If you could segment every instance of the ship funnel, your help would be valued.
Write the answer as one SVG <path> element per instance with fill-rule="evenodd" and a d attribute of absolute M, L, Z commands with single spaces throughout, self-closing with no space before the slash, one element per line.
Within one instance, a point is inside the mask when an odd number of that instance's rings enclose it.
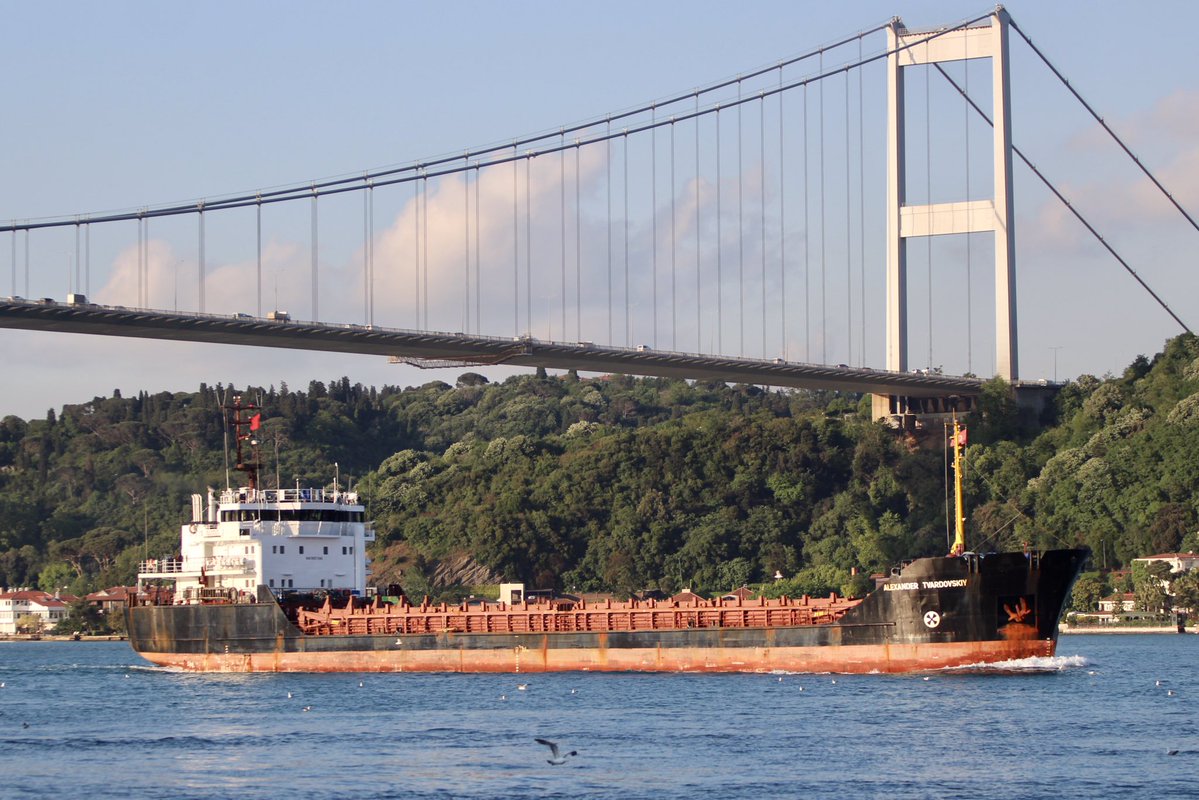
<path fill-rule="evenodd" d="M 203 497 L 199 494 L 191 494 L 192 508 L 190 522 L 196 522 L 203 521 L 204 515 Z"/>
<path fill-rule="evenodd" d="M 204 521 L 212 523 L 217 521 L 217 503 L 214 489 L 210 486 L 207 490 L 207 514 Z"/>

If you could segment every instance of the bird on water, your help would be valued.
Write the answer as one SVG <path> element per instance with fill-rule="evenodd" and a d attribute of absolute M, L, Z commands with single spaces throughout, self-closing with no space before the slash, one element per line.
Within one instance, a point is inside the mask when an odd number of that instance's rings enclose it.
<path fill-rule="evenodd" d="M 539 738 L 535 738 L 535 742 L 550 747 L 552 757 L 546 761 L 552 765 L 560 765 L 565 763 L 570 757 L 577 756 L 578 752 L 573 750 L 562 756 L 558 744 L 549 740 Z"/>

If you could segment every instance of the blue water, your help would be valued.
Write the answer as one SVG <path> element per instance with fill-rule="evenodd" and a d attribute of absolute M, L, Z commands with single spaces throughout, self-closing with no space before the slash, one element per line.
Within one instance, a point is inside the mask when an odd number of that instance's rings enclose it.
<path fill-rule="evenodd" d="M 978 798 L 1199 797 L 1199 680 L 1195 667 L 1199 636 L 1157 635 L 1097 636 L 1064 636 L 1056 659 L 1016 664 L 1009 674 L 936 674 L 925 676 L 564 674 L 552 675 L 195 675 L 148 667 L 123 643 L 0 643 L 0 798 L 492 798 Z M 563 766 L 552 766 L 534 737 L 549 738 L 581 753 Z"/>

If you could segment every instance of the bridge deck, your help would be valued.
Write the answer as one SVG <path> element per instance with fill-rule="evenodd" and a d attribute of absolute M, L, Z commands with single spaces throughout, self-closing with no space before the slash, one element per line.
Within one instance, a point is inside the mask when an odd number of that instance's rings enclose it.
<path fill-rule="evenodd" d="M 785 387 L 923 397 L 958 395 L 966 397 L 978 396 L 982 383 L 979 379 L 918 372 L 897 372 L 842 366 L 826 366 L 784 361 L 682 353 L 578 343 L 540 341 L 530 337 L 506 338 L 451 333 L 425 332 L 351 324 L 271 320 L 241 315 L 232 316 L 130 309 L 89 304 L 68 304 L 10 299 L 0 301 L 0 328 L 9 328 L 281 348 L 456 362 L 463 365 L 508 365 L 705 380 Z"/>

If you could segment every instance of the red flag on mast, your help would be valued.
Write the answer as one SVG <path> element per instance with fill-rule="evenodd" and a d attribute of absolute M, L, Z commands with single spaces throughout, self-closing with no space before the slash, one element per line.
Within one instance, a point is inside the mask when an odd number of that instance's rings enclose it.
<path fill-rule="evenodd" d="M 250 421 L 250 430 L 255 431 L 260 428 L 261 418 L 261 414 L 259 413 L 253 416 Z"/>
<path fill-rule="evenodd" d="M 967 429 L 964 427 L 962 427 L 959 432 L 957 438 L 957 442 L 958 446 L 965 447 L 967 444 Z"/>

